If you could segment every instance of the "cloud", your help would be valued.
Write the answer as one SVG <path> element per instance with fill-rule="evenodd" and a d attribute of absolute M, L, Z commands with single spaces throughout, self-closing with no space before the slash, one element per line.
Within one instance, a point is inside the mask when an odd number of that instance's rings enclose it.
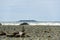
<path fill-rule="evenodd" d="M 30 19 L 28 18 L 33 19 L 34 19 L 41 20 L 39 19 L 44 20 L 55 20 L 59 19 L 60 15 L 59 17 L 60 11 L 59 13 L 60 7 L 60 0 L 0 0 L 0 16 L 4 18 L 5 19 L 11 20 L 11 19 L 15 20 L 20 19 Z M 3 20 L 3 19 L 2 18 L 2 20 Z"/>

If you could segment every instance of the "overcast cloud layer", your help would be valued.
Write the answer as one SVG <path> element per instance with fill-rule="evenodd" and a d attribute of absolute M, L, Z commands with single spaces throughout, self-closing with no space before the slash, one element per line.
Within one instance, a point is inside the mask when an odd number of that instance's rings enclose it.
<path fill-rule="evenodd" d="M 15 21 L 23 19 L 27 20 L 25 19 L 31 19 L 43 21 L 59 21 L 60 19 L 60 0 L 0 0 L 0 21 Z"/>

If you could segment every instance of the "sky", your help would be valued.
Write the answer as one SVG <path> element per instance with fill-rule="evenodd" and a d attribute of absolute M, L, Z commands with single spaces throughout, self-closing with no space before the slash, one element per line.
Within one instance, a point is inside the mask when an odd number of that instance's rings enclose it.
<path fill-rule="evenodd" d="M 0 21 L 12 21 L 25 20 L 32 20 L 45 21 L 60 21 L 60 0 L 0 0 Z"/>

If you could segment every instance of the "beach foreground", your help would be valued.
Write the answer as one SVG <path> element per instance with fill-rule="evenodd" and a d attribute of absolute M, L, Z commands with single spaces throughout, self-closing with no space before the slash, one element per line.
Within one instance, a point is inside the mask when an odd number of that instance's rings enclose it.
<path fill-rule="evenodd" d="M 54 26 L 44 25 L 46 26 L 42 25 L 34 25 L 36 26 L 28 25 L 16 25 L 18 26 L 14 25 L 1 25 L 0 28 L 0 40 L 60 40 L 60 26 Z M 22 32 L 22 30 L 25 34 L 22 36 L 10 36 L 13 35 L 14 32 Z M 5 35 L 1 35 L 1 32 L 5 33 Z"/>

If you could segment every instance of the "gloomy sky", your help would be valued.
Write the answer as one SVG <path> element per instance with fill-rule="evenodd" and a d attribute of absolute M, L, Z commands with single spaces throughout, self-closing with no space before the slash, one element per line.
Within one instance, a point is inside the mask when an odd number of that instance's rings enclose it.
<path fill-rule="evenodd" d="M 46 21 L 60 21 L 60 0 L 0 0 L 0 21 L 13 21 L 24 20 L 22 19 L 27 20 L 25 19 L 29 20 L 27 19 L 33 20 Z"/>

